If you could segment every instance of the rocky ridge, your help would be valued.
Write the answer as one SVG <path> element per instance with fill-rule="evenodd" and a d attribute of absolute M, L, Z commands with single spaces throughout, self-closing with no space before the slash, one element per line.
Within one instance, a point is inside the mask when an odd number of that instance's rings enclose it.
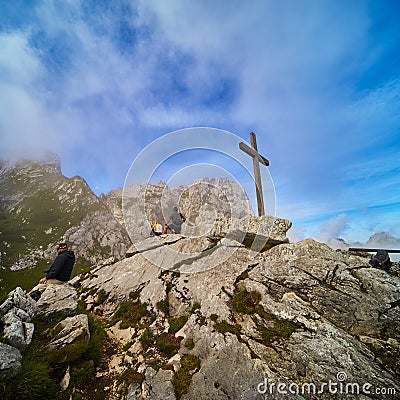
<path fill-rule="evenodd" d="M 117 221 L 106 204 L 97 197 L 82 178 L 78 177 L 67 178 L 63 176 L 58 163 L 43 163 L 28 161 L 23 161 L 16 163 L 0 163 L 0 184 L 1 188 L 0 203 L 0 253 L 1 277 L 3 278 L 12 271 L 36 267 L 42 271 L 55 256 L 54 247 L 57 242 L 67 241 L 78 257 L 78 264 L 83 265 L 98 263 L 109 258 L 122 259 L 130 244 L 130 240 L 125 230 Z"/>
<path fill-rule="evenodd" d="M 236 250 L 226 259 L 213 269 L 203 268 L 210 260 L 209 248 L 205 239 L 170 238 L 154 238 L 136 254 L 115 264 L 98 268 L 79 281 L 83 288 L 82 297 L 89 309 L 115 322 L 107 332 L 118 345 L 118 369 L 121 374 L 131 372 L 135 378 L 127 387 L 125 399 L 212 399 L 290 399 L 332 399 L 332 392 L 313 393 L 312 382 L 318 389 L 330 380 L 338 384 L 343 382 L 370 385 L 362 395 L 364 399 L 378 398 L 374 390 L 385 388 L 388 399 L 395 398 L 399 390 L 398 379 L 400 347 L 400 283 L 399 278 L 369 267 L 367 258 L 332 249 L 310 239 L 294 244 L 282 244 L 255 256 L 245 246 L 226 240 L 220 243 L 221 248 Z M 187 253 L 204 252 L 204 258 L 187 257 L 189 263 L 180 262 L 181 268 L 161 269 L 151 261 L 163 258 L 171 250 Z M 290 385 L 299 391 L 280 393 L 264 383 Z M 95 304 L 93 297 L 83 294 L 88 290 L 102 292 L 105 300 L 102 304 Z M 355 393 L 341 393 L 334 398 L 361 398 Z M 122 307 L 130 307 L 132 314 L 123 316 Z M 160 241 L 160 247 L 154 247 L 154 240 Z M 311 392 L 301 392 L 302 386 Z"/>
<path fill-rule="evenodd" d="M 142 399 L 361 399 L 383 398 L 375 392 L 385 390 L 385 399 L 396 399 L 399 392 L 400 318 L 400 281 L 397 275 L 368 267 L 368 258 L 343 251 L 336 251 L 311 239 L 294 244 L 282 243 L 259 253 L 231 238 L 207 237 L 190 238 L 179 235 L 166 235 L 147 239 L 126 259 L 107 265 L 99 265 L 86 274 L 75 277 L 72 283 L 77 289 L 67 285 L 49 287 L 36 305 L 36 311 L 48 321 L 46 328 L 34 335 L 49 356 L 58 372 L 57 384 L 61 393 L 92 399 L 102 398 L 127 400 Z M 102 325 L 106 335 L 102 345 L 106 356 L 100 361 L 81 361 L 96 332 L 90 320 L 94 318 Z M 10 338 L 0 347 L 11 366 L 2 365 L 2 370 L 15 373 L 33 344 L 22 350 L 23 358 L 10 345 Z M 275 237 L 282 237 L 290 224 L 278 219 L 275 224 Z M 338 385 L 349 384 L 352 391 L 332 393 L 327 386 L 328 382 Z M 91 367 L 90 384 L 79 385 L 75 378 Z M 6 302 L 1 307 L 5 327 L 9 310 Z M 65 316 L 52 322 L 53 316 L 61 312 Z M 279 383 L 285 390 L 277 392 Z"/>
<path fill-rule="evenodd" d="M 400 325 L 400 283 L 397 265 L 389 273 L 369 267 L 368 257 L 330 248 L 311 239 L 292 244 L 285 237 L 291 221 L 272 217 L 250 217 L 246 203 L 235 190 L 224 189 L 225 181 L 209 180 L 213 189 L 208 193 L 210 184 L 202 182 L 197 187 L 168 189 L 163 183 L 130 187 L 125 198 L 117 191 L 107 199 L 94 196 L 80 177 L 65 179 L 55 165 L 32 165 L 27 163 L 19 174 L 9 166 L 1 166 L 1 181 L 5 188 L 1 200 L 3 217 L 10 218 L 10 226 L 24 227 L 36 220 L 46 236 L 68 231 L 68 238 L 93 257 L 91 271 L 74 277 L 72 285 L 50 286 L 36 304 L 19 288 L 15 289 L 0 306 L 0 372 L 3 388 L 14 387 L 15 383 L 30 382 L 26 393 L 17 393 L 18 399 L 31 398 L 37 381 L 41 382 L 38 396 L 57 399 L 71 398 L 132 400 L 137 399 L 361 399 L 365 400 L 379 398 L 396 399 L 399 393 Z M 167 235 L 145 238 L 148 220 L 164 218 L 163 201 L 169 207 L 175 203 L 188 216 L 188 235 Z M 118 254 L 124 253 L 128 247 L 117 233 L 121 229 L 126 235 L 121 218 L 124 201 L 128 203 L 131 213 L 125 223 L 138 222 L 137 213 L 145 215 L 144 223 L 134 224 L 137 239 L 127 253 L 129 257 L 116 262 L 110 242 Z M 80 216 L 79 223 L 64 224 L 62 210 Z M 49 215 L 63 222 L 50 231 L 46 222 Z M 27 228 L 17 234 L 25 236 L 22 249 L 33 240 Z M 19 246 L 6 225 L 4 231 L 12 238 L 6 244 Z M 15 399 L 11 389 L 1 394 L 6 399 Z M 225 208 L 226 204 L 240 204 L 245 208 Z M 27 173 L 32 175 L 32 182 L 26 180 Z M 34 366 L 39 375 L 31 374 Z"/>
<path fill-rule="evenodd" d="M 221 218 L 242 218 L 247 215 L 252 215 L 253 211 L 247 196 L 237 183 L 224 178 L 202 178 L 195 181 L 188 186 L 181 186 L 170 188 L 163 181 L 155 184 L 142 184 L 127 186 L 123 189 L 115 190 L 106 195 L 101 197 L 108 205 L 117 220 L 126 227 L 133 242 L 139 241 L 148 236 L 150 228 L 150 222 L 155 220 L 163 224 L 168 220 L 173 206 L 177 206 L 186 219 L 183 233 L 188 236 L 202 236 L 211 229 L 216 219 Z"/>

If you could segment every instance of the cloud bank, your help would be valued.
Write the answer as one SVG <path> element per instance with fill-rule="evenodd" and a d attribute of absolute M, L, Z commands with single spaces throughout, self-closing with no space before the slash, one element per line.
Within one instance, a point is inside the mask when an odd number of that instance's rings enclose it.
<path fill-rule="evenodd" d="M 212 1 L 192 2 L 178 0 L 100 3 L 93 1 L 67 1 L 37 0 L 18 8 L 9 4 L 0 17 L 0 126 L 2 155 L 19 157 L 50 150 L 59 153 L 65 174 L 81 174 L 98 193 L 121 186 L 130 164 L 142 148 L 165 133 L 188 126 L 211 126 L 229 130 L 247 139 L 248 132 L 255 130 L 262 153 L 271 161 L 270 170 L 276 185 L 278 214 L 293 220 L 307 236 L 325 221 L 341 221 L 348 215 L 344 235 L 366 237 L 372 229 L 384 224 L 384 229 L 400 235 L 399 229 L 394 222 L 399 219 L 399 181 L 400 73 L 400 29 L 396 20 L 400 7 L 394 0 L 376 3 L 354 2 L 345 5 L 337 2 Z"/>

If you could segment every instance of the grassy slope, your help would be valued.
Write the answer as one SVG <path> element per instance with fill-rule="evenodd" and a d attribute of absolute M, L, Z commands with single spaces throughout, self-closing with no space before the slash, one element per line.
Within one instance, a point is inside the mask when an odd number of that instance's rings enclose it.
<path fill-rule="evenodd" d="M 10 267 L 18 260 L 35 250 L 46 250 L 49 244 L 56 243 L 61 240 L 63 235 L 70 227 L 80 225 L 81 221 L 91 212 L 100 211 L 105 211 L 106 207 L 103 203 L 99 202 L 86 183 L 80 177 L 66 178 L 56 170 L 36 163 L 26 163 L 8 171 L 1 177 L 0 230 L 0 241 L 1 263 L 0 275 L 1 283 L 0 295 L 18 286 L 27 289 L 33 285 L 44 275 L 43 271 L 48 268 L 52 260 L 37 257 L 28 264 L 29 269 L 11 271 Z M 89 266 L 85 259 L 78 259 L 73 273 L 76 273 Z M 15 196 L 19 196 L 17 203 Z"/>

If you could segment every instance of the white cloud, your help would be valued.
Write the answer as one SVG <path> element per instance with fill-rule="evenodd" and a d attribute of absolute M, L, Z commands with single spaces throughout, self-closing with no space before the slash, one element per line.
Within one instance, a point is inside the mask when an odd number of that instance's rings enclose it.
<path fill-rule="evenodd" d="M 70 171 L 95 179 L 122 174 L 136 153 L 154 138 L 171 130 L 194 125 L 212 125 L 244 135 L 252 129 L 258 134 L 260 148 L 271 161 L 271 170 L 277 187 L 278 216 L 301 220 L 342 213 L 363 206 L 383 204 L 387 200 L 396 201 L 395 194 L 381 194 L 395 186 L 395 177 L 385 178 L 378 188 L 358 182 L 355 190 L 349 185 L 361 177 L 385 175 L 391 163 L 396 162 L 394 145 L 390 155 L 377 153 L 375 161 L 365 160 L 370 156 L 362 153 L 384 138 L 393 141 L 393 127 L 399 127 L 399 80 L 393 80 L 376 88 L 357 93 L 357 80 L 369 66 L 378 61 L 380 54 L 370 42 L 371 17 L 365 3 L 342 5 L 333 2 L 320 6 L 319 2 L 303 4 L 256 1 L 203 2 L 167 1 L 118 2 L 111 8 L 99 6 L 89 12 L 84 1 L 60 2 L 45 0 L 37 7 L 36 21 L 25 31 L 16 31 L 0 35 L 0 119 L 3 149 L 18 151 L 50 146 L 53 151 L 62 138 L 65 151 L 62 160 Z M 128 26 L 129 41 L 119 29 Z M 38 45 L 37 33 L 43 40 Z"/>
<path fill-rule="evenodd" d="M 317 232 L 314 236 L 316 240 L 323 242 L 334 248 L 343 248 L 343 243 L 339 239 L 347 227 L 348 217 L 346 214 L 341 214 L 335 217 L 334 217 L 327 221 L 320 224 Z"/>

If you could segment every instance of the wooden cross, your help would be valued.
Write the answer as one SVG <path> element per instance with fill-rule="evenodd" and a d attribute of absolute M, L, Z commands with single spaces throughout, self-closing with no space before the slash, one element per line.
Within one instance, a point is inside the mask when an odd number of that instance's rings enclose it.
<path fill-rule="evenodd" d="M 239 142 L 239 148 L 253 158 L 254 177 L 256 186 L 256 191 L 258 210 L 258 215 L 261 216 L 265 215 L 262 189 L 262 185 L 259 162 L 266 166 L 269 166 L 269 161 L 258 153 L 257 147 L 256 136 L 252 131 L 250 134 L 250 143 L 252 147 L 247 146 L 244 142 Z"/>

